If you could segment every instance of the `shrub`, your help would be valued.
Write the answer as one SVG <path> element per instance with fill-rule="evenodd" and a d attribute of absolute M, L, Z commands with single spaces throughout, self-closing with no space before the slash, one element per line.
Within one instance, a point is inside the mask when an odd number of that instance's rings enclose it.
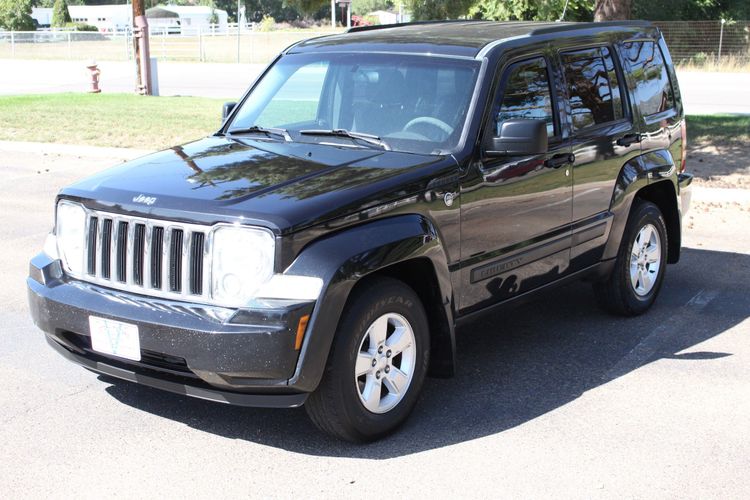
<path fill-rule="evenodd" d="M 276 23 L 273 17 L 266 15 L 262 19 L 258 25 L 258 31 L 267 32 L 274 31 L 276 27 Z"/>
<path fill-rule="evenodd" d="M 80 22 L 82 23 L 74 23 L 73 26 L 76 30 L 76 31 L 93 32 L 97 32 L 99 31 L 97 27 L 95 26 L 84 23 Z"/>

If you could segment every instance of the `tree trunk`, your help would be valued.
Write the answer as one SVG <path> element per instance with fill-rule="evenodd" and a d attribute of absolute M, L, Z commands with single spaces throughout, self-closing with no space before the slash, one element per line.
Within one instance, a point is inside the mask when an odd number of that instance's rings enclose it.
<path fill-rule="evenodd" d="M 594 12 L 594 20 L 598 22 L 601 21 L 626 20 L 631 18 L 631 8 L 632 4 L 631 0 L 596 0 Z"/>

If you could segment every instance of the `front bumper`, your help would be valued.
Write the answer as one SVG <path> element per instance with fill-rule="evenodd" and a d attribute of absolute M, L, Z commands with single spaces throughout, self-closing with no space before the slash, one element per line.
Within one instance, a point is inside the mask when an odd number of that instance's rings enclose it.
<path fill-rule="evenodd" d="M 246 406 L 293 407 L 302 405 L 308 395 L 287 383 L 295 371 L 299 353 L 294 347 L 299 319 L 312 311 L 313 302 L 266 301 L 240 310 L 152 298 L 113 290 L 65 278 L 57 261 L 41 253 L 31 261 L 27 283 L 31 314 L 36 325 L 46 333 L 48 342 L 66 358 L 93 371 L 173 392 L 215 401 Z M 127 322 L 138 326 L 142 360 L 136 362 L 92 351 L 88 319 L 90 315 Z"/>

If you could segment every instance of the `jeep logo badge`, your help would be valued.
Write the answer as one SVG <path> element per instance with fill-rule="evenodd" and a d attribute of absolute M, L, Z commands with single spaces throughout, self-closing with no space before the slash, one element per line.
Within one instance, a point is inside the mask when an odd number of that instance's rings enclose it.
<path fill-rule="evenodd" d="M 141 203 L 150 206 L 154 204 L 158 198 L 154 197 L 149 197 L 142 194 L 138 194 L 140 195 L 133 197 L 132 201 L 135 203 Z"/>
<path fill-rule="evenodd" d="M 452 206 L 452 205 L 454 201 L 454 194 L 451 192 L 447 192 L 444 196 L 444 202 L 448 207 Z"/>

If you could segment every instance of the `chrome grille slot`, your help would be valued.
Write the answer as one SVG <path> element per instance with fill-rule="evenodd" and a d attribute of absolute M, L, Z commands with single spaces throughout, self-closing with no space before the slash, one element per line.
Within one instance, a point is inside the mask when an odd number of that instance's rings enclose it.
<path fill-rule="evenodd" d="M 89 220 L 88 243 L 88 248 L 89 250 L 87 258 L 87 270 L 89 275 L 96 275 L 96 260 L 97 238 L 98 221 L 97 217 L 90 217 Z"/>
<path fill-rule="evenodd" d="M 170 228 L 171 232 L 170 258 L 169 261 L 169 282 L 170 290 L 174 292 L 181 292 L 182 288 L 182 280 L 183 230 Z"/>
<path fill-rule="evenodd" d="M 127 282 L 126 278 L 127 266 L 127 260 L 126 256 L 128 251 L 128 223 L 124 221 L 119 221 L 117 230 L 116 251 L 116 256 L 115 260 L 116 264 L 116 276 L 117 280 L 123 283 Z"/>
<path fill-rule="evenodd" d="M 144 256 L 145 224 L 137 223 L 135 225 L 133 249 L 133 281 L 135 285 L 143 286 Z"/>
<path fill-rule="evenodd" d="M 151 287 L 155 289 L 161 289 L 162 265 L 163 227 L 153 227 L 152 232 L 151 255 L 150 263 L 151 277 Z"/>
<path fill-rule="evenodd" d="M 197 295 L 202 295 L 203 283 L 202 279 L 203 273 L 203 258 L 205 235 L 202 233 L 194 232 L 192 236 L 190 260 L 191 269 L 190 278 L 190 293 Z"/>
<path fill-rule="evenodd" d="M 103 225 L 100 249 L 101 247 L 101 271 L 97 274 L 106 280 L 110 279 L 110 266 L 112 227 L 112 219 L 105 219 Z M 91 248 L 86 250 L 90 252 Z"/>
<path fill-rule="evenodd" d="M 112 214 L 88 209 L 88 223 L 85 238 L 87 271 L 81 279 L 108 287 L 157 297 L 209 301 L 207 267 L 207 238 L 211 227 L 191 224 L 186 224 Z"/>

